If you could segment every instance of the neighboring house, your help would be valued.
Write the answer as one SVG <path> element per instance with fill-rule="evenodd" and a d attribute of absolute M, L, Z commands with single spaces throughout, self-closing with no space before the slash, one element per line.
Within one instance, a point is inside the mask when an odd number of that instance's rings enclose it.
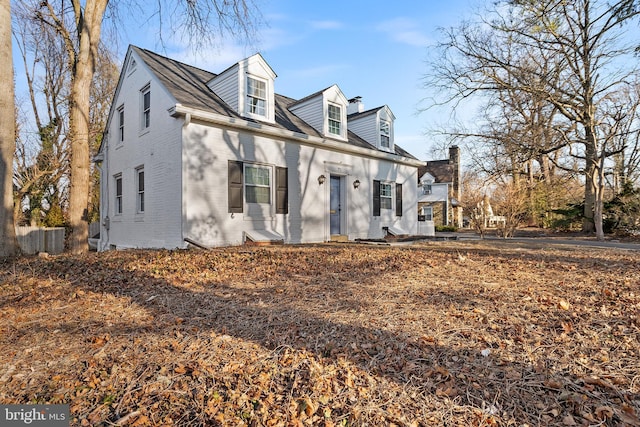
<path fill-rule="evenodd" d="M 204 247 L 235 245 L 250 242 L 273 242 L 296 243 L 381 238 L 389 231 L 398 234 L 415 234 L 417 229 L 417 191 L 418 167 L 425 164 L 394 144 L 394 115 L 386 106 L 364 112 L 359 98 L 348 100 L 338 86 L 334 85 L 298 100 L 275 93 L 276 74 L 260 54 L 244 59 L 217 75 L 133 46 L 129 46 L 112 105 L 102 145 L 96 158 L 101 174 L 101 228 L 98 250 L 122 248 L 183 248 L 191 244 Z"/>
<path fill-rule="evenodd" d="M 418 196 L 418 207 L 420 219 L 426 221 L 433 221 L 434 225 L 452 225 L 456 227 L 462 227 L 462 209 L 459 202 L 461 197 L 460 178 L 460 148 L 452 145 L 449 150 L 449 158 L 444 160 L 427 161 L 425 166 L 419 167 Z"/>

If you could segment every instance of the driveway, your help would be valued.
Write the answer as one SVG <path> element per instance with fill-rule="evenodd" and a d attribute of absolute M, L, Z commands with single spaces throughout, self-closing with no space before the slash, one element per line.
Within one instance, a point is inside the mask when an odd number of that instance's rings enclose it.
<path fill-rule="evenodd" d="M 567 237 L 563 236 L 557 237 L 542 236 L 538 237 L 515 237 L 506 239 L 493 236 L 486 236 L 484 240 L 489 241 L 502 242 L 508 244 L 521 245 L 524 247 L 566 246 L 594 247 L 595 248 L 611 248 L 640 251 L 640 243 L 628 242 L 624 242 L 614 239 L 610 239 L 603 241 L 598 241 L 592 237 Z M 463 232 L 457 232 L 455 233 L 436 233 L 436 238 L 447 238 L 459 240 L 480 240 L 479 236 L 475 233 Z"/>

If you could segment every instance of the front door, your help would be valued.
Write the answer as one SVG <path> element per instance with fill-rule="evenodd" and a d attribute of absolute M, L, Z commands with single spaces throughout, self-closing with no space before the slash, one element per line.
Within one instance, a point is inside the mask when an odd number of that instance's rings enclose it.
<path fill-rule="evenodd" d="M 330 179 L 330 235 L 340 235 L 342 230 L 341 229 L 341 178 L 338 176 L 331 176 Z"/>

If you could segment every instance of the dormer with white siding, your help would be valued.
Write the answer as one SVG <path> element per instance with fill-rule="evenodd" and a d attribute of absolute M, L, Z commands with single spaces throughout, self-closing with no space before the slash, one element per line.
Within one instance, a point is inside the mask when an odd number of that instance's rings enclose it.
<path fill-rule="evenodd" d="M 288 109 L 310 125 L 325 137 L 335 139 L 342 141 L 347 141 L 347 112 L 348 102 L 343 93 L 336 84 L 321 91 L 317 92 L 298 101 L 289 106 Z"/>
<path fill-rule="evenodd" d="M 256 54 L 235 64 L 212 79 L 207 83 L 208 87 L 241 116 L 252 119 L 271 123 L 275 123 L 274 92 L 274 83 L 276 74 L 260 54 Z"/>
<path fill-rule="evenodd" d="M 394 153 L 394 123 L 395 117 L 388 106 L 384 106 L 365 111 L 359 97 L 350 100 L 350 112 L 348 119 L 349 129 L 379 150 L 391 153 Z"/>

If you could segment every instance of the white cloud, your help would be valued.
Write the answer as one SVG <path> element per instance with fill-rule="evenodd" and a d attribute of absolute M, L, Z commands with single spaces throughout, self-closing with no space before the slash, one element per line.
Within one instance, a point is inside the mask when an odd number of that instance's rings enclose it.
<path fill-rule="evenodd" d="M 328 76 L 337 72 L 344 69 L 348 68 L 348 65 L 334 64 L 328 64 L 315 67 L 306 68 L 294 70 L 288 73 L 289 78 L 309 79 L 312 78 L 316 79 L 321 77 Z"/>
<path fill-rule="evenodd" d="M 211 72 L 218 73 L 239 61 L 252 54 L 247 52 L 244 47 L 236 44 L 225 43 L 223 46 L 200 49 L 195 53 L 190 46 L 175 47 L 168 55 L 171 58 L 197 67 Z"/>
<path fill-rule="evenodd" d="M 314 29 L 321 30 L 334 30 L 339 29 L 343 27 L 343 23 L 336 21 L 326 20 L 324 21 L 313 21 L 310 23 L 312 28 Z"/>
<path fill-rule="evenodd" d="M 393 40 L 399 43 L 406 44 L 412 46 L 423 47 L 428 45 L 431 41 L 428 36 L 421 31 L 419 23 L 409 18 L 402 18 L 402 17 L 382 22 L 376 26 L 376 29 L 381 32 L 386 33 Z"/>
<path fill-rule="evenodd" d="M 426 138 L 424 134 L 406 134 L 396 133 L 394 136 L 394 142 L 413 155 L 419 159 L 425 159 L 427 156 L 428 148 L 427 144 L 428 140 Z"/>
<path fill-rule="evenodd" d="M 297 34 L 292 34 L 286 30 L 278 28 L 268 28 L 260 33 L 260 39 L 257 44 L 260 51 L 264 51 L 275 50 L 281 47 L 295 44 L 303 38 Z"/>

